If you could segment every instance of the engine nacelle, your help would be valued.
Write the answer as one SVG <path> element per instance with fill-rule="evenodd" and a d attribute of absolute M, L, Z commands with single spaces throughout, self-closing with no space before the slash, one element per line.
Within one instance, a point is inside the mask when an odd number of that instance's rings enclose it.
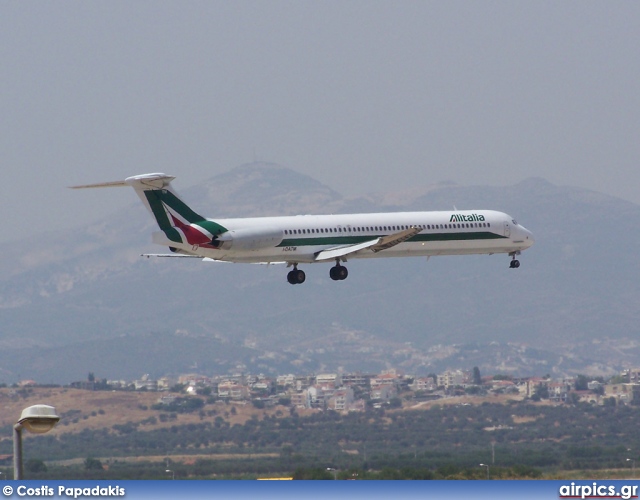
<path fill-rule="evenodd" d="M 214 239 L 214 244 L 217 243 L 219 248 L 224 249 L 230 249 L 244 251 L 250 251 L 278 246 L 283 240 L 283 231 L 275 228 L 248 228 L 246 229 L 232 230 L 221 234 Z"/>

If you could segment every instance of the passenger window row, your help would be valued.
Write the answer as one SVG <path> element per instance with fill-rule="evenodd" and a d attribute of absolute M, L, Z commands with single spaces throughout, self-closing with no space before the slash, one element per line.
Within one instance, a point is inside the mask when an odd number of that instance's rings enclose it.
<path fill-rule="evenodd" d="M 351 232 L 356 233 L 361 232 L 365 233 L 378 232 L 401 231 L 414 227 L 418 227 L 423 230 L 454 229 L 486 227 L 490 227 L 490 223 L 480 222 L 469 223 L 439 224 L 411 226 L 406 225 L 354 227 L 350 228 L 344 227 L 329 228 L 309 229 L 301 229 L 285 230 L 284 235 L 310 234 L 343 233 Z"/>

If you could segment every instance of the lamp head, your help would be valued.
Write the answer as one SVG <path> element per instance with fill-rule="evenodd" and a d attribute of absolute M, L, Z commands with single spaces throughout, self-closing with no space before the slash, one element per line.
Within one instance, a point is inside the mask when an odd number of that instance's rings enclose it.
<path fill-rule="evenodd" d="M 33 405 L 23 410 L 20 419 L 18 423 L 32 433 L 41 434 L 48 432 L 57 424 L 60 419 L 53 406 L 45 405 Z"/>

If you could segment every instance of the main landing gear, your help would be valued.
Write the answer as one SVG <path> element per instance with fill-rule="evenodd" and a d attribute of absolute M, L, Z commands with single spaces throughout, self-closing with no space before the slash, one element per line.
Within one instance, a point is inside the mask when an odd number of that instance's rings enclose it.
<path fill-rule="evenodd" d="M 339 260 L 336 258 L 336 265 L 330 269 L 330 278 L 335 281 L 345 280 L 348 276 L 348 272 L 347 268 L 341 265 Z M 306 277 L 304 271 L 297 269 L 297 264 L 293 264 L 294 269 L 290 271 L 287 275 L 287 282 L 293 285 L 297 284 L 301 284 L 305 281 Z"/>
<path fill-rule="evenodd" d="M 509 268 L 518 268 L 520 267 L 520 263 L 519 260 L 516 259 L 516 255 L 517 255 L 521 252 L 513 252 L 509 254 L 512 258 Z"/>
<path fill-rule="evenodd" d="M 292 285 L 305 283 L 306 276 L 304 271 L 297 269 L 297 265 L 294 265 L 294 269 L 287 274 L 287 281 Z"/>
<path fill-rule="evenodd" d="M 339 260 L 336 260 L 336 265 L 330 269 L 330 278 L 335 281 L 344 280 L 348 277 L 348 272 L 347 268 L 341 265 Z"/>

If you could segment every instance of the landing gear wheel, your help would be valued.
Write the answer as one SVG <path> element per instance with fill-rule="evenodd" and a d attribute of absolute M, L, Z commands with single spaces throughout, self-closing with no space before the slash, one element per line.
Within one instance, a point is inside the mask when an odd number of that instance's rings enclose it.
<path fill-rule="evenodd" d="M 287 274 L 287 281 L 292 285 L 305 283 L 306 276 L 303 270 L 294 269 Z"/>
<path fill-rule="evenodd" d="M 520 267 L 520 263 L 516 258 L 516 256 L 520 254 L 520 251 L 513 251 L 515 252 L 510 252 L 509 254 L 512 258 L 511 262 L 509 267 L 513 269 L 514 268 L 518 268 Z"/>
<path fill-rule="evenodd" d="M 347 268 L 343 266 L 339 266 L 337 270 L 337 275 L 339 280 L 345 280 L 348 276 L 348 272 Z"/>
<path fill-rule="evenodd" d="M 347 278 L 348 274 L 348 271 L 346 267 L 340 265 L 336 265 L 330 269 L 330 278 L 335 281 L 343 280 Z"/>

